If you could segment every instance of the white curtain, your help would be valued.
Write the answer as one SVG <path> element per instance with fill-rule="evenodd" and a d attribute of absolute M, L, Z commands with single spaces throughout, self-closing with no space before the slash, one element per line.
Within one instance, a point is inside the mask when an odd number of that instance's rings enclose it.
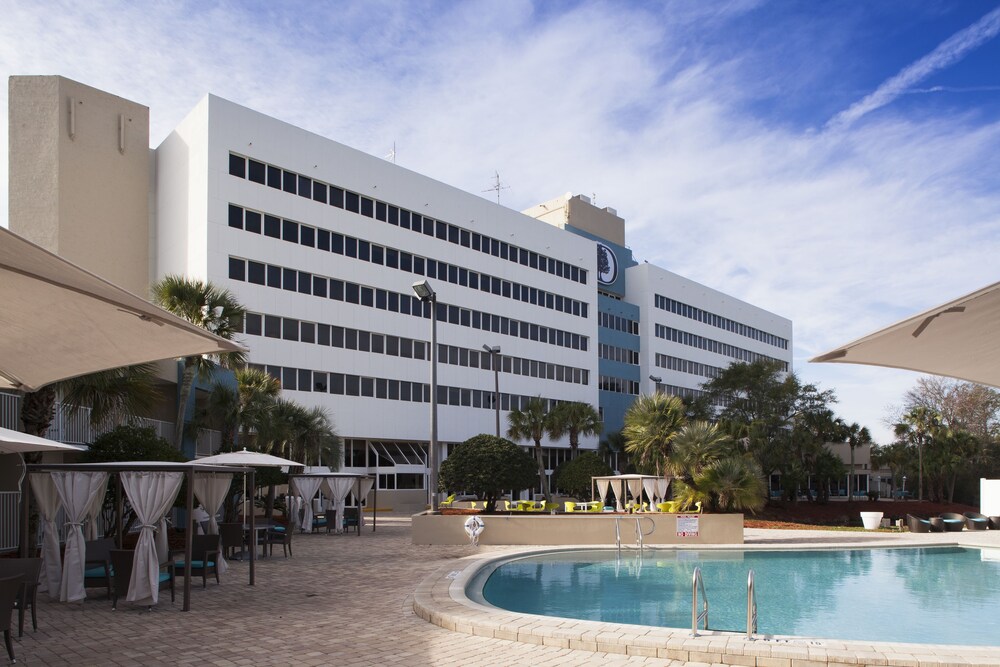
<path fill-rule="evenodd" d="M 345 502 L 346 497 L 350 492 L 354 486 L 355 478 L 349 477 L 327 477 L 323 479 L 323 485 L 326 492 L 332 499 L 335 512 L 336 530 L 337 534 L 343 532 L 343 518 Z"/>
<path fill-rule="evenodd" d="M 185 475 L 181 472 L 147 471 L 120 472 L 120 479 L 126 494 L 140 522 L 141 528 L 134 555 L 132 572 L 126 601 L 156 604 L 158 600 L 160 564 L 156 549 L 154 535 L 157 525 L 169 510 L 177 496 Z"/>
<path fill-rule="evenodd" d="M 95 496 L 105 492 L 108 474 L 104 472 L 82 472 L 54 471 L 49 473 L 57 490 L 61 502 L 65 510 L 68 528 L 62 574 L 59 591 L 59 598 L 62 602 L 83 600 L 86 596 L 84 584 L 85 562 L 85 540 L 83 532 L 83 525 L 90 507 L 93 505 Z"/>
<path fill-rule="evenodd" d="M 40 582 L 38 590 L 49 593 L 50 599 L 58 601 L 62 568 L 58 530 L 55 519 L 61 505 L 59 496 L 50 474 L 46 473 L 30 473 L 29 480 L 41 515 L 43 538 L 41 557 L 42 561 Z"/>
<path fill-rule="evenodd" d="M 204 508 L 208 515 L 208 533 L 214 535 L 219 533 L 216 515 L 220 510 L 232 483 L 233 473 L 195 473 L 193 491 Z M 226 572 L 228 565 L 220 552 L 218 565 L 220 574 Z"/>
<path fill-rule="evenodd" d="M 609 479 L 603 478 L 605 479 L 596 479 L 597 487 L 602 506 L 606 505 L 606 499 L 611 483 Z"/>
<path fill-rule="evenodd" d="M 669 486 L 673 478 L 670 476 L 665 476 L 656 480 L 656 492 L 661 502 L 667 502 L 668 498 L 667 497 Z"/>
<path fill-rule="evenodd" d="M 637 506 L 636 510 L 641 508 L 642 498 L 643 480 L 639 477 L 634 479 L 628 479 L 627 482 L 628 490 L 632 497 L 634 502 Z"/>
<path fill-rule="evenodd" d="M 92 504 L 87 510 L 86 520 L 84 528 L 87 540 L 95 540 L 101 537 L 98 533 L 97 518 L 101 512 L 106 494 L 106 486 L 104 491 L 95 496 Z"/>
<path fill-rule="evenodd" d="M 321 486 L 323 478 L 319 477 L 301 476 L 296 476 L 291 479 L 297 491 L 301 495 L 304 507 L 304 514 L 301 529 L 306 532 L 312 532 L 312 527 L 313 517 L 312 500 Z"/>
<path fill-rule="evenodd" d="M 359 521 L 361 526 L 365 526 L 364 515 L 360 506 L 361 502 L 365 500 L 373 487 L 375 482 L 374 478 L 367 477 L 360 480 L 360 486 L 358 504 L 359 502 Z M 372 510 L 374 513 L 375 509 L 373 506 Z"/>
<path fill-rule="evenodd" d="M 657 478 L 648 478 L 642 480 L 643 490 L 648 498 L 651 510 L 655 510 L 656 499 L 656 487 L 658 480 Z"/>
<path fill-rule="evenodd" d="M 301 497 L 288 493 L 286 497 L 287 529 L 291 530 L 295 528 L 299 525 L 300 521 L 298 516 L 298 512 L 302 505 Z"/>

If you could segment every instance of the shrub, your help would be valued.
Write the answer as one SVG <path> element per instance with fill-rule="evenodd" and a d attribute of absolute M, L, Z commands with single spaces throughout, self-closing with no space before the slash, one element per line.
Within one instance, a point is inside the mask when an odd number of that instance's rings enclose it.
<path fill-rule="evenodd" d="M 554 474 L 556 487 L 576 498 L 588 498 L 592 492 L 592 477 L 613 475 L 613 471 L 607 463 L 594 452 L 585 452 L 577 457 L 560 465 Z"/>
<path fill-rule="evenodd" d="M 103 435 L 99 436 L 81 458 L 86 463 L 122 462 L 133 461 L 159 461 L 184 462 L 188 460 L 166 440 L 156 435 L 152 427 L 119 426 Z"/>
<path fill-rule="evenodd" d="M 521 448 L 509 440 L 481 433 L 458 445 L 441 465 L 439 473 L 439 489 L 450 492 L 465 491 L 476 495 L 486 501 L 485 511 L 494 511 L 496 500 L 504 490 L 518 490 L 531 487 L 537 482 L 537 469 L 535 460 Z"/>

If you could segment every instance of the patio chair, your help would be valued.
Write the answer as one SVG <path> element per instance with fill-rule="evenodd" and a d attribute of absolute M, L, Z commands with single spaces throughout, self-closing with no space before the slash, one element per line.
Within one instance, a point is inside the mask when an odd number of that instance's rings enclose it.
<path fill-rule="evenodd" d="M 336 511 L 332 509 L 325 510 L 325 524 L 327 535 L 332 531 L 336 531 Z"/>
<path fill-rule="evenodd" d="M 245 542 L 245 535 L 242 523 L 219 523 L 219 534 L 222 551 L 226 558 L 231 559 L 242 558 Z M 241 553 L 237 556 L 236 549 Z"/>
<path fill-rule="evenodd" d="M 961 514 L 948 512 L 940 513 L 940 517 L 944 522 L 946 532 L 958 532 L 962 531 L 966 524 L 966 517 Z"/>
<path fill-rule="evenodd" d="M 345 507 L 343 511 L 343 526 L 346 533 L 349 527 L 355 527 L 357 534 L 360 534 L 360 508 L 356 507 Z"/>
<path fill-rule="evenodd" d="M 261 542 L 263 546 L 267 551 L 269 557 L 273 555 L 273 545 L 281 545 L 283 549 L 283 553 L 286 558 L 293 555 L 291 548 L 292 535 L 294 531 L 278 531 L 271 528 L 266 532 Z"/>
<path fill-rule="evenodd" d="M 932 529 L 930 521 L 907 513 L 906 518 L 908 528 L 911 533 L 930 533 Z"/>
<path fill-rule="evenodd" d="M 111 591 L 113 570 L 110 564 L 110 551 L 116 548 L 115 540 L 109 537 L 85 542 L 85 569 L 84 588 L 99 587 L 104 587 L 110 599 Z"/>
<path fill-rule="evenodd" d="M 989 516 L 989 528 L 991 529 L 1000 530 L 1000 516 Z"/>
<path fill-rule="evenodd" d="M 564 503 L 564 512 L 571 513 L 576 512 L 576 502 L 566 501 Z"/>
<path fill-rule="evenodd" d="M 41 564 L 41 558 L 12 558 L 8 559 L 0 559 L 0 578 L 22 575 L 24 579 L 15 601 L 14 605 L 18 610 L 18 637 L 23 637 L 25 611 L 29 606 L 31 610 L 33 630 L 37 630 L 36 604 L 37 600 L 37 593 Z"/>
<path fill-rule="evenodd" d="M 110 561 L 114 572 L 112 600 L 112 610 L 116 610 L 118 599 L 127 596 L 131 579 L 135 550 L 127 550 L 115 549 L 110 551 Z M 169 588 L 171 596 L 171 603 L 175 602 L 175 583 L 174 568 L 170 567 L 168 563 L 161 564 L 158 585 L 160 589 Z M 152 605 L 148 605 L 146 610 L 151 610 Z"/>
<path fill-rule="evenodd" d="M 439 502 L 439 507 L 445 507 L 450 508 L 458 495 L 453 493 L 448 496 L 445 500 Z"/>
<path fill-rule="evenodd" d="M 200 573 L 203 579 L 203 588 L 207 588 L 207 577 L 210 572 L 214 574 L 218 585 L 220 582 L 217 563 L 220 550 L 220 535 L 192 535 L 192 550 L 191 571 L 193 575 Z M 185 568 L 184 551 L 174 552 L 174 556 L 180 555 L 181 559 L 173 560 L 174 574 L 183 574 Z"/>
<path fill-rule="evenodd" d="M 13 645 L 10 628 L 14 604 L 18 594 L 22 589 L 24 578 L 21 574 L 0 579 L 0 622 L 4 630 L 4 637 L 9 659 L 12 663 L 16 661 L 13 649 Z"/>
<path fill-rule="evenodd" d="M 989 517 L 976 512 L 965 512 L 964 515 L 966 518 L 966 524 L 969 530 L 987 530 L 990 522 Z"/>

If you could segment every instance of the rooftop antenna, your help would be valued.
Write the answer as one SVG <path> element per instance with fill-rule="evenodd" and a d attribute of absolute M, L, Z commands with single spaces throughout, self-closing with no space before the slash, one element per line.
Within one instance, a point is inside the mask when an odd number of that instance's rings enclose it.
<path fill-rule="evenodd" d="M 500 196 L 502 190 L 510 189 L 510 185 L 502 184 L 501 182 L 498 171 L 495 171 L 494 176 L 494 183 L 491 187 L 481 192 L 486 192 L 495 191 L 496 193 L 497 203 L 500 204 Z"/>
<path fill-rule="evenodd" d="M 396 145 L 395 140 L 392 145 L 392 149 L 385 157 L 385 159 L 391 160 L 393 164 L 396 164 Z"/>

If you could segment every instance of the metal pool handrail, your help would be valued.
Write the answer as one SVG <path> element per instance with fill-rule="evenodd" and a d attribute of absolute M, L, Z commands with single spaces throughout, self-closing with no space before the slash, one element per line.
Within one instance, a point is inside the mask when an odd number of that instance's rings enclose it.
<path fill-rule="evenodd" d="M 748 573 L 747 594 L 747 639 L 752 640 L 753 634 L 757 632 L 757 627 L 758 615 L 754 581 L 754 572 L 751 568 Z"/>
<path fill-rule="evenodd" d="M 698 623 L 704 621 L 703 629 L 708 631 L 708 618 L 709 604 L 705 590 L 700 567 L 696 567 L 693 574 L 692 581 L 692 637 L 698 637 Z M 698 610 L 698 594 L 700 588 L 703 605 L 700 613 Z"/>

